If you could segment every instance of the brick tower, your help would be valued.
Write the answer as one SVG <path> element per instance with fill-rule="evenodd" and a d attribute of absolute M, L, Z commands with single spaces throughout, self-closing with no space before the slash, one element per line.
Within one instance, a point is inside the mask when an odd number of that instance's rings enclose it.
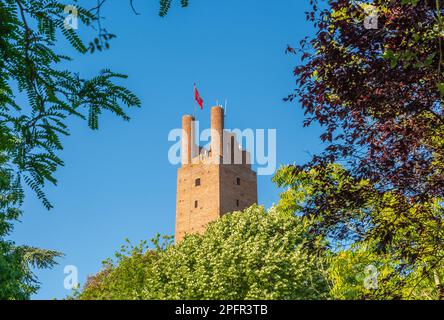
<path fill-rule="evenodd" d="M 222 107 L 216 106 L 211 109 L 211 146 L 209 150 L 195 145 L 194 118 L 189 115 L 184 115 L 182 119 L 182 166 L 178 170 L 175 241 L 179 242 L 185 234 L 198 233 L 203 233 L 208 223 L 217 219 L 227 213 L 244 209 L 257 202 L 257 175 L 251 168 L 250 154 L 246 151 L 242 150 L 238 143 L 234 134 L 224 130 L 224 111 Z"/>

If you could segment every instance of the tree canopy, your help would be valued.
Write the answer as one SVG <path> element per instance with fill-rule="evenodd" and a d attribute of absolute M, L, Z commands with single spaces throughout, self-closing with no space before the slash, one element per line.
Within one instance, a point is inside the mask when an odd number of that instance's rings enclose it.
<path fill-rule="evenodd" d="M 315 186 L 318 182 L 319 174 L 312 172 L 294 179 L 304 185 L 305 190 L 293 188 L 284 193 L 280 204 L 268 210 L 258 206 L 253 206 L 241 212 L 230 213 L 209 224 L 207 231 L 202 235 L 188 235 L 177 245 L 172 244 L 169 237 L 162 238 L 158 235 L 151 246 L 145 241 L 134 247 L 127 241 L 113 259 L 105 260 L 101 271 L 89 277 L 83 287 L 70 298 L 90 300 L 179 299 L 205 300 L 210 299 L 291 299 L 438 299 L 440 294 L 436 289 L 435 277 L 444 277 L 444 264 L 429 264 L 430 260 L 424 258 L 421 263 L 411 264 L 403 260 L 396 244 L 391 245 L 385 252 L 380 251 L 378 239 L 368 239 L 339 246 L 333 237 L 325 237 L 316 233 L 320 218 L 294 215 L 295 205 L 300 206 L 317 191 Z M 428 251 L 431 239 L 422 240 L 416 237 L 417 245 Z M 399 243 L 406 240 L 405 234 L 400 232 L 396 239 Z M 340 176 L 341 168 L 336 166 L 335 170 Z M 380 212 L 374 212 L 375 216 L 383 217 Z M 409 226 L 410 233 L 417 226 Z M 442 248 L 434 248 L 439 251 L 442 255 Z M 384 208 L 388 213 L 391 208 Z"/>
<path fill-rule="evenodd" d="M 313 232 L 331 237 L 340 243 L 346 241 L 348 245 L 371 245 L 379 255 L 387 255 L 396 262 L 395 272 L 390 276 L 420 272 L 424 277 L 415 278 L 419 287 L 422 281 L 433 281 L 436 296 L 444 300 L 444 289 L 441 271 L 444 257 L 444 217 L 443 213 L 444 183 L 444 124 L 443 93 L 442 2 L 433 0 L 381 0 L 358 2 L 349 0 L 323 1 L 312 0 L 313 9 L 307 13 L 307 20 L 313 23 L 316 32 L 313 37 L 302 40 L 298 49 L 289 47 L 286 52 L 299 54 L 303 62 L 293 70 L 298 87 L 285 99 L 289 101 L 297 100 L 306 112 L 305 126 L 318 122 L 324 130 L 320 138 L 326 145 L 324 152 L 313 157 L 312 161 L 302 166 L 289 166 L 282 169 L 275 178 L 279 185 L 291 188 L 284 196 L 282 206 L 316 219 Z M 404 278 L 395 285 L 393 292 L 379 292 L 382 296 L 397 297 L 402 286 L 409 286 Z M 370 16 L 376 24 L 370 28 L 367 23 Z"/>
<path fill-rule="evenodd" d="M 441 44 L 443 28 L 441 18 L 442 4 L 436 0 L 414 1 L 380 0 L 365 2 L 367 6 L 372 5 L 378 22 L 378 29 L 366 29 L 364 22 L 368 13 L 363 4 L 348 0 L 328 1 L 327 8 L 320 10 L 316 1 L 309 18 L 315 25 L 316 37 L 302 41 L 301 45 L 303 64 L 294 69 L 298 86 L 288 100 L 298 99 L 308 115 L 305 125 L 316 121 L 326 129 L 321 138 L 329 144 L 324 155 L 315 158 L 314 162 L 329 161 L 343 161 L 348 163 L 356 175 L 369 178 L 382 189 L 394 189 L 419 201 L 442 196 L 444 179 L 443 170 L 444 112 L 442 106 L 442 62 Z"/>
<path fill-rule="evenodd" d="M 404 197 L 392 191 L 382 193 L 367 179 L 356 179 L 344 168 L 337 164 L 331 164 L 326 167 L 322 166 L 305 169 L 290 166 L 280 169 L 274 179 L 279 185 L 288 189 L 282 194 L 278 208 L 288 213 L 301 214 L 312 222 L 308 228 L 310 236 L 314 239 L 320 237 L 329 239 L 328 247 L 336 253 L 334 261 L 335 266 L 342 270 L 333 270 L 329 276 L 333 277 L 337 272 L 342 275 L 336 281 L 343 282 L 346 277 L 354 278 L 354 285 L 358 281 L 355 272 L 357 264 L 372 265 L 378 270 L 378 288 L 369 292 L 362 291 L 362 286 L 355 286 L 352 296 L 340 290 L 338 296 L 343 297 L 384 299 L 439 298 L 442 294 L 441 279 L 444 275 L 444 247 L 442 243 L 444 236 L 444 209 L 439 201 L 412 204 Z"/>
<path fill-rule="evenodd" d="M 136 247 L 124 246 L 114 260 L 106 260 L 102 271 L 89 278 L 84 288 L 77 297 L 81 299 L 321 299 L 326 297 L 328 292 L 328 284 L 323 273 L 327 267 L 327 253 L 319 248 L 318 254 L 309 254 L 304 250 L 306 223 L 303 219 L 272 208 L 268 212 L 262 207 L 254 206 L 244 211 L 228 214 L 210 224 L 204 235 L 189 235 L 175 246 L 168 242 L 159 242 L 159 237 L 155 239 L 155 249 L 148 249 L 145 242 Z"/>
<path fill-rule="evenodd" d="M 40 267 L 51 267 L 55 262 L 54 258 L 61 255 L 57 252 L 24 246 L 18 247 L 11 241 L 5 239 L 12 232 L 13 224 L 22 214 L 21 208 L 24 198 L 24 185 L 33 190 L 46 208 L 51 209 L 52 204 L 45 194 L 44 189 L 47 183 L 57 184 L 54 174 L 64 163 L 60 156 L 60 152 L 63 148 L 61 137 L 69 134 L 70 123 L 74 117 L 85 121 L 92 130 L 98 129 L 100 116 L 108 111 L 125 120 L 130 120 L 125 111 L 129 107 L 141 107 L 141 101 L 127 88 L 119 84 L 127 75 L 105 68 L 92 78 L 85 78 L 73 70 L 65 69 L 71 58 L 58 51 L 60 41 L 67 41 L 80 55 L 108 49 L 110 41 L 116 37 L 102 25 L 101 9 L 107 1 L 98 1 L 90 7 L 81 6 L 79 1 L 75 0 L 73 7 L 56 0 L 5 0 L 0 2 L 0 209 L 0 299 L 26 299 L 38 289 L 38 283 L 29 266 Z M 76 30 L 66 23 L 67 14 L 74 14 L 74 9 L 80 25 L 97 36 L 88 42 L 80 38 Z M 172 0 L 159 0 L 159 15 L 165 16 L 170 7 Z M 184 8 L 189 2 L 182 0 L 181 4 Z"/>

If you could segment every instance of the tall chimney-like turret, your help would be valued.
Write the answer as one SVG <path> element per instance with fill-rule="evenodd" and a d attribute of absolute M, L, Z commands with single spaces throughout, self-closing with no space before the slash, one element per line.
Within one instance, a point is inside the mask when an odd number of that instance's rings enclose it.
<path fill-rule="evenodd" d="M 211 148 L 212 156 L 218 163 L 223 154 L 223 142 L 224 120 L 224 109 L 220 106 L 214 106 L 211 110 Z"/>
<path fill-rule="evenodd" d="M 182 166 L 190 165 L 191 164 L 192 156 L 193 144 L 195 143 L 194 134 L 194 119 L 195 118 L 190 115 L 184 115 L 182 119 Z"/>

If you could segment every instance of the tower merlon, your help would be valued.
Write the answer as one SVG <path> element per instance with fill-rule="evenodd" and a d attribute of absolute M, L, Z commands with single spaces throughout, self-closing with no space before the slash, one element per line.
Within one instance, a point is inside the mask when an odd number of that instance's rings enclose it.
<path fill-rule="evenodd" d="M 211 149 L 212 157 L 218 159 L 222 158 L 223 152 L 223 143 L 224 121 L 224 109 L 220 106 L 214 106 L 211 110 Z"/>
<path fill-rule="evenodd" d="M 182 118 L 182 166 L 190 165 L 192 160 L 195 141 L 195 127 L 194 122 L 195 120 L 193 116 L 189 115 L 184 115 Z"/>

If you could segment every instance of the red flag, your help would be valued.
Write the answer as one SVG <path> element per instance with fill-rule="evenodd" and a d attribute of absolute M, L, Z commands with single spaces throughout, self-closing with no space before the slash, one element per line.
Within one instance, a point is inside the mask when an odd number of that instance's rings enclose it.
<path fill-rule="evenodd" d="M 200 97 L 199 93 L 195 84 L 194 85 L 194 96 L 196 101 L 200 107 L 200 109 L 203 109 L 203 102 L 204 102 L 202 98 Z"/>

